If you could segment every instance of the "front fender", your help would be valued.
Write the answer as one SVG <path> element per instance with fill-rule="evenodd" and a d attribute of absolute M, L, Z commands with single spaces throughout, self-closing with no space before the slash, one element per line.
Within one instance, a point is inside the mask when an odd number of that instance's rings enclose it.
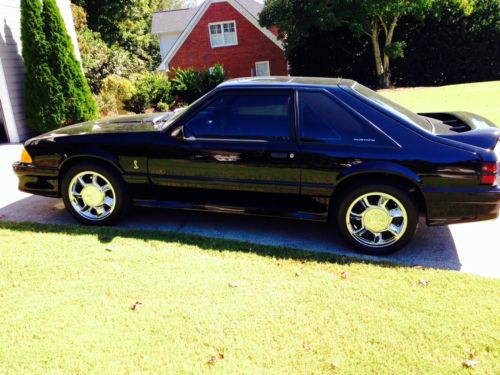
<path fill-rule="evenodd" d="M 75 162 L 99 161 L 113 168 L 123 179 L 126 183 L 135 185 L 140 184 L 145 184 L 149 183 L 148 172 L 148 163 L 146 155 L 130 155 L 124 154 L 116 155 L 104 149 L 91 147 L 85 147 L 68 156 L 65 156 L 59 168 L 59 175 L 62 176 Z"/>
<path fill-rule="evenodd" d="M 77 161 L 89 161 L 96 160 L 110 164 L 115 168 L 123 175 L 124 171 L 121 167 L 117 157 L 116 156 L 101 149 L 87 148 L 80 150 L 80 152 L 70 155 L 64 155 L 59 167 L 60 172 L 67 169 L 69 165 L 73 165 Z"/>

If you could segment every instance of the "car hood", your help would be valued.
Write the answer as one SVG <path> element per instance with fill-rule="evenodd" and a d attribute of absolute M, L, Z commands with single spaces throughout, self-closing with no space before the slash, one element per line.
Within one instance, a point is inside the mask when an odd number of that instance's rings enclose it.
<path fill-rule="evenodd" d="M 162 113 L 146 114 L 127 116 L 123 116 L 100 120 L 90 121 L 69 126 L 54 130 L 34 138 L 32 140 L 40 140 L 49 138 L 53 138 L 65 136 L 72 136 L 94 134 L 116 133 L 129 132 L 152 132 L 161 130 L 161 125 L 173 115 L 173 112 L 164 112 Z"/>

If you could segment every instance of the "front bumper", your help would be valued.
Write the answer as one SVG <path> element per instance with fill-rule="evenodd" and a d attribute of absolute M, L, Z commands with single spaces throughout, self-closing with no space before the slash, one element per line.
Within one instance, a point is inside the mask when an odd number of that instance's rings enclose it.
<path fill-rule="evenodd" d="M 458 189 L 436 188 L 428 189 L 423 192 L 427 208 L 427 225 L 432 226 L 443 225 L 462 222 L 470 222 L 494 219 L 499 216 L 500 206 L 500 186 L 495 186 L 490 188 Z"/>
<path fill-rule="evenodd" d="M 59 197 L 59 181 L 58 177 L 59 173 L 58 169 L 48 168 L 43 168 L 37 167 L 32 164 L 28 164 L 20 162 L 15 162 L 13 165 L 13 169 L 19 179 L 19 185 L 18 187 L 21 191 L 33 194 L 54 197 Z"/>

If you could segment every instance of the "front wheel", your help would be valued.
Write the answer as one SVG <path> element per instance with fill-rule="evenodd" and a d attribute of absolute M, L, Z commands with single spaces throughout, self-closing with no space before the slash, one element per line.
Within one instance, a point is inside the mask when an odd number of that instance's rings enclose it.
<path fill-rule="evenodd" d="M 78 221 L 88 225 L 107 225 L 111 224 L 124 215 L 129 206 L 129 198 L 126 187 L 118 174 L 110 168 L 96 163 L 83 163 L 73 167 L 68 170 L 63 179 L 61 187 L 63 200 L 66 208 Z"/>
<path fill-rule="evenodd" d="M 400 188 L 383 184 L 375 184 L 358 187 L 344 196 L 338 207 L 337 214 L 337 224 L 344 238 L 352 245 L 361 252 L 373 255 L 382 255 L 394 252 L 407 244 L 413 237 L 418 224 L 418 211 L 413 197 L 407 192 Z"/>

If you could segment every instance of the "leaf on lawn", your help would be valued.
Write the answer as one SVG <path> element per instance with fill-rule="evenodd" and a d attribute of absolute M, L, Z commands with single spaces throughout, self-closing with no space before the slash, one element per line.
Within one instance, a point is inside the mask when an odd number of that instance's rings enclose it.
<path fill-rule="evenodd" d="M 240 286 L 242 284 L 238 281 L 233 281 L 235 282 L 231 282 L 227 285 L 232 288 L 236 288 Z"/>
<path fill-rule="evenodd" d="M 465 359 L 462 364 L 466 368 L 475 368 L 476 364 L 477 366 L 478 361 L 470 359 Z"/>
<path fill-rule="evenodd" d="M 104 249 L 106 250 L 104 251 L 111 252 L 114 250 L 112 246 L 108 246 Z"/>
<path fill-rule="evenodd" d="M 419 280 L 419 285 L 426 286 L 427 286 L 431 283 L 430 282 L 429 280 L 428 280 L 423 279 Z"/>
<path fill-rule="evenodd" d="M 304 343 L 303 346 L 305 350 L 310 351 L 312 349 L 312 345 L 309 343 Z"/>
<path fill-rule="evenodd" d="M 419 265 L 416 265 L 412 268 L 417 269 L 423 269 L 423 266 Z"/>
<path fill-rule="evenodd" d="M 207 362 L 210 365 L 215 365 L 217 361 L 222 360 L 225 358 L 225 354 L 223 352 L 219 352 L 217 355 L 211 356 Z"/>
<path fill-rule="evenodd" d="M 336 361 L 332 361 L 330 364 L 331 368 L 334 369 L 338 369 L 339 367 L 339 363 Z"/>
<path fill-rule="evenodd" d="M 141 302 L 137 301 L 131 306 L 131 310 L 135 311 L 143 307 L 143 304 Z"/>
<path fill-rule="evenodd" d="M 474 350 L 473 352 L 470 352 L 468 356 L 468 359 L 473 360 L 475 360 L 477 356 L 477 354 Z"/>
<path fill-rule="evenodd" d="M 213 356 L 211 356 L 208 361 L 207 363 L 210 365 L 215 365 L 215 364 L 217 361 L 217 357 Z"/>
<path fill-rule="evenodd" d="M 469 368 L 476 368 L 474 367 L 478 364 L 477 357 L 477 353 L 474 351 L 473 351 L 469 353 L 467 359 L 465 359 L 462 363 L 464 367 Z"/>
<path fill-rule="evenodd" d="M 349 272 L 345 271 L 344 270 L 341 274 L 341 278 L 343 279 L 347 279 L 350 275 Z"/>
<path fill-rule="evenodd" d="M 295 277 L 297 277 L 301 276 L 301 272 L 300 271 L 296 271 L 295 273 Z"/>

